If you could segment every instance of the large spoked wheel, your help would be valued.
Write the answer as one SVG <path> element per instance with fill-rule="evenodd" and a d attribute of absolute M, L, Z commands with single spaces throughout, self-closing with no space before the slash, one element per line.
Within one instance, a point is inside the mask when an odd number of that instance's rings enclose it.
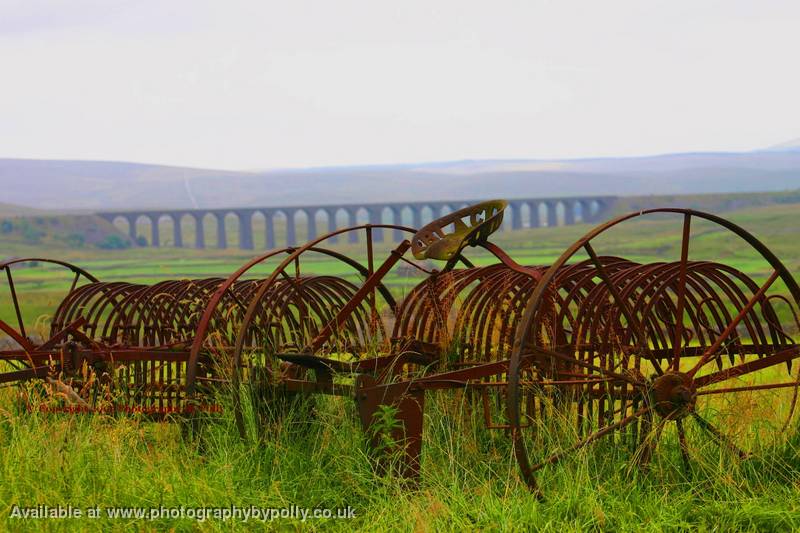
<path fill-rule="evenodd" d="M 94 276 L 74 264 L 45 258 L 21 258 L 0 263 L 0 276 L 5 279 L 9 305 L 6 309 L 13 318 L 8 322 L 0 321 L 0 395 L 3 388 L 22 387 L 24 392 L 16 396 L 17 401 L 23 402 L 26 409 L 42 407 L 42 402 L 58 399 L 72 404 L 94 407 L 107 391 L 108 378 L 95 370 L 91 358 L 87 359 L 83 355 L 97 347 L 97 343 L 87 336 L 88 322 L 84 316 L 72 316 L 65 312 L 76 296 L 102 284 Z M 20 299 L 18 293 L 43 284 L 44 279 L 50 287 L 35 298 L 27 297 Z M 44 315 L 30 301 L 45 301 L 58 306 L 53 315 Z"/>
<path fill-rule="evenodd" d="M 37 334 L 26 328 L 36 316 L 35 311 L 25 307 L 18 295 L 20 285 L 24 287 L 28 284 L 41 284 L 43 279 L 63 281 L 66 289 L 60 293 L 57 289 L 55 294 L 48 294 L 48 298 L 67 300 L 84 285 L 96 283 L 97 279 L 86 271 L 70 263 L 42 258 L 19 258 L 0 263 L 0 283 L 6 282 L 5 290 L 9 323 L 0 319 L 0 387 L 14 386 L 32 377 L 43 377 L 47 375 L 45 369 L 56 347 L 75 334 L 82 325 L 78 323 L 64 323 L 58 320 L 58 312 L 52 319 L 48 332 L 41 331 Z M 38 278 L 32 282 L 31 277 Z"/>
<path fill-rule="evenodd" d="M 571 246 L 546 272 L 529 301 L 517 331 L 509 370 L 508 411 L 517 459 L 525 482 L 537 493 L 536 472 L 604 439 L 629 452 L 631 462 L 644 466 L 670 452 L 680 456 L 685 469 L 730 457 L 740 459 L 783 442 L 791 435 L 798 392 L 800 347 L 796 342 L 800 288 L 782 263 L 756 238 L 737 225 L 716 216 L 688 209 L 655 209 L 623 216 L 598 227 Z M 642 265 L 603 255 L 603 248 L 615 242 L 611 229 L 632 219 L 645 219 L 662 226 L 671 222 L 682 237 L 677 261 Z M 754 279 L 734 268 L 692 254 L 692 236 L 729 233 L 736 241 L 730 250 L 751 250 L 747 270 L 757 273 Z"/>

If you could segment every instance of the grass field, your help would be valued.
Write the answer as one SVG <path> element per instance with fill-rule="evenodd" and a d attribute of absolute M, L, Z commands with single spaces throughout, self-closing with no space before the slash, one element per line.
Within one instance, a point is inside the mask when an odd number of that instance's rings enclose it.
<path fill-rule="evenodd" d="M 149 423 L 138 419 L 1 412 L 0 499 L 7 517 L 12 505 L 137 506 L 148 507 L 206 506 L 343 508 L 351 505 L 357 516 L 351 520 L 276 521 L 266 524 L 216 521 L 111 519 L 47 521 L 4 519 L 10 530 L 167 530 L 296 529 L 436 531 L 442 530 L 651 531 L 699 529 L 721 531 L 757 530 L 786 531 L 800 526 L 796 470 L 799 465 L 794 445 L 749 462 L 735 463 L 710 454 L 687 476 L 681 473 L 674 444 L 663 444 L 659 457 L 646 474 L 631 468 L 629 454 L 607 442 L 546 470 L 540 478 L 547 498 L 537 502 L 520 482 L 508 442 L 501 432 L 485 432 L 464 410 L 463 403 L 454 408 L 436 394 L 428 410 L 422 482 L 416 487 L 405 487 L 399 479 L 375 473 L 349 401 L 323 399 L 315 421 L 292 431 L 290 421 L 272 429 L 268 438 L 257 445 L 239 441 L 231 418 L 225 414 L 207 426 L 201 437 L 183 436 L 178 425 Z"/>
<path fill-rule="evenodd" d="M 503 431 L 485 431 L 466 400 L 452 402 L 452 393 L 433 393 L 427 407 L 422 481 L 415 487 L 404 486 L 400 479 L 378 473 L 370 458 L 351 400 L 318 397 L 312 422 L 288 419 L 270 429 L 263 443 L 241 442 L 235 429 L 228 394 L 217 399 L 223 410 L 193 433 L 178 423 L 152 423 L 134 416 L 68 415 L 23 410 L 17 403 L 19 389 L 1 388 L 0 393 L 0 521 L 8 530 L 183 530 L 298 529 L 438 531 L 489 530 L 609 531 L 752 530 L 782 531 L 800 528 L 800 442 L 795 438 L 748 461 L 732 461 L 717 449 L 707 450 L 693 462 L 690 474 L 682 473 L 677 442 L 665 441 L 647 473 L 631 468 L 629 451 L 608 441 L 586 449 L 569 460 L 544 469 L 541 479 L 547 499 L 538 502 L 521 483 L 510 445 Z M 13 242 L 3 249 L 3 256 L 55 256 L 69 259 L 101 279 L 149 283 L 177 277 L 225 277 L 255 254 L 226 250 L 131 249 L 109 252 L 63 248 L 43 250 Z M 110 518 L 40 521 L 11 518 L 12 505 L 27 506 L 164 506 L 353 507 L 355 519 L 278 520 L 264 524 L 214 520 Z M 657 219 L 624 224 L 595 242 L 598 254 L 623 256 L 638 261 L 675 261 L 679 256 L 681 221 Z M 755 234 L 797 275 L 800 271 L 797 215 L 800 203 L 736 210 L 724 215 Z M 523 264 L 549 264 L 590 227 L 580 225 L 497 234 L 493 240 Z M 28 327 L 43 326 L 72 277 L 42 263 L 14 274 Z M 709 224 L 695 223 L 689 259 L 722 261 L 762 281 L 771 269 L 735 237 Z M 331 260 L 311 259 L 301 265 L 306 273 L 346 275 L 348 269 Z M 415 282 L 395 273 L 386 282 L 399 297 Z M 5 286 L 0 288 L 0 319 L 14 323 Z M 363 245 L 337 245 L 336 249 L 364 259 Z M 488 254 L 470 251 L 469 256 L 477 265 L 494 262 Z M 383 259 L 391 244 L 379 245 L 376 256 Z M 270 271 L 267 265 L 254 273 L 261 276 Z"/>

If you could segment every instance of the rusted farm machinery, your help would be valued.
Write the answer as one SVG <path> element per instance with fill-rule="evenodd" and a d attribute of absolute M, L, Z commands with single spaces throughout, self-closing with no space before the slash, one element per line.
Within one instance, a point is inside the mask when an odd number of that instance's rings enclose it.
<path fill-rule="evenodd" d="M 718 451 L 740 457 L 786 439 L 792 427 L 800 378 L 797 312 L 800 290 L 793 276 L 773 253 L 744 229 L 717 216 L 688 209 L 652 209 L 623 216 L 598 226 L 569 247 L 554 263 L 542 266 L 521 266 L 488 238 L 502 223 L 505 201 L 491 201 L 458 210 L 417 230 L 395 225 L 366 225 L 337 230 L 301 246 L 273 250 L 253 259 L 226 279 L 180 280 L 148 285 L 100 281 L 72 264 L 50 261 L 74 272 L 73 284 L 53 315 L 48 338 L 35 343 L 26 334 L 12 275 L 12 268 L 29 260 L 3 262 L 18 326 L 0 321 L 0 327 L 18 346 L 0 352 L 0 361 L 17 367 L 0 374 L 0 384 L 67 374 L 79 388 L 82 369 L 90 367 L 119 390 L 127 403 L 167 409 L 183 406 L 224 385 L 232 389 L 239 432 L 247 438 L 242 402 L 249 397 L 259 411 L 298 395 L 327 394 L 354 398 L 363 427 L 369 429 L 380 406 L 393 406 L 400 424 L 393 437 L 402 444 L 405 476 L 419 475 L 426 391 L 467 390 L 482 403 L 487 427 L 508 432 L 524 481 L 538 493 L 535 472 L 604 437 L 618 435 L 636 464 L 647 465 L 667 431 L 675 435 L 685 466 L 712 442 Z M 618 227 L 638 219 L 674 220 L 681 236 L 680 255 L 674 262 L 641 263 L 601 253 L 603 244 Z M 736 249 L 750 248 L 758 263 L 751 271 L 764 273 L 756 280 L 721 262 L 690 257 L 694 223 L 702 225 L 702 238 L 737 237 Z M 360 262 L 324 246 L 346 232 L 365 232 L 366 262 Z M 400 263 L 425 275 L 399 302 L 387 279 Z M 381 261 L 376 260 L 374 235 L 387 230 L 409 235 Z M 497 262 L 476 267 L 466 255 L 471 247 L 484 248 Z M 314 257 L 336 264 L 335 274 L 314 275 Z M 439 270 L 428 268 L 430 260 L 443 262 Z"/>

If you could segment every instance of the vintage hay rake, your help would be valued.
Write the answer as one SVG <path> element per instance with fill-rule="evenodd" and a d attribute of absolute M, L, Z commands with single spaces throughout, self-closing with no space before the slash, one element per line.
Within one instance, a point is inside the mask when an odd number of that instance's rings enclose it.
<path fill-rule="evenodd" d="M 392 437 L 402 445 L 404 475 L 419 474 L 426 390 L 465 389 L 481 402 L 486 426 L 508 433 L 525 482 L 536 492 L 535 472 L 601 438 L 613 436 L 629 450 L 635 464 L 647 465 L 667 431 L 676 436 L 685 466 L 712 442 L 720 452 L 743 458 L 752 451 L 787 440 L 795 409 L 800 378 L 792 363 L 800 354 L 795 338 L 800 289 L 789 271 L 761 242 L 740 227 L 717 216 L 688 209 L 653 209 L 622 216 L 595 228 L 568 248 L 551 266 L 521 266 L 488 239 L 501 226 L 505 201 L 492 201 L 458 210 L 417 230 L 394 225 L 366 225 L 337 230 L 301 246 L 273 250 L 249 262 L 226 279 L 178 280 L 149 285 L 100 281 L 72 264 L 41 259 L 73 271 L 73 284 L 54 313 L 48 338 L 36 343 L 26 333 L 11 271 L 32 259 L 2 262 L 18 326 L 0 321 L 0 327 L 17 345 L 0 352 L 0 360 L 15 367 L 0 374 L 0 383 L 14 383 L 35 378 L 66 379 L 79 390 L 89 367 L 130 404 L 162 409 L 178 408 L 224 385 L 233 390 L 234 410 L 242 437 L 247 437 L 242 401 L 249 398 L 258 413 L 271 410 L 297 395 L 324 394 L 353 397 L 363 426 L 369 430 L 381 405 L 394 406 L 400 425 Z M 618 225 L 642 218 L 675 219 L 682 238 L 678 261 L 641 264 L 596 250 Z M 758 281 L 721 262 L 690 258 L 694 221 L 704 227 L 694 238 L 713 238 L 730 233 L 756 254 L 764 275 Z M 365 232 L 365 264 L 323 246 L 345 232 Z M 388 280 L 402 261 L 426 276 L 397 302 Z M 376 262 L 373 236 L 387 230 L 409 234 L 382 262 Z M 481 247 L 498 259 L 494 265 L 476 267 L 465 255 L 469 247 Z M 314 275 L 314 256 L 335 263 L 337 274 Z M 426 270 L 427 259 L 444 262 L 440 270 Z M 268 275 L 252 275 L 266 267 Z"/>

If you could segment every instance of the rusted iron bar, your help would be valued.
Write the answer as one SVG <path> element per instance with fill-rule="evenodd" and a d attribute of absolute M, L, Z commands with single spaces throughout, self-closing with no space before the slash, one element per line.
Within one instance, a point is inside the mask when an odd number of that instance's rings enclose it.
<path fill-rule="evenodd" d="M 391 252 L 389 257 L 371 274 L 350 300 L 337 314 L 333 321 L 325 325 L 318 335 L 314 338 L 309 347 L 309 351 L 313 352 L 318 351 L 329 338 L 334 331 L 339 329 L 352 313 L 356 307 L 360 305 L 365 298 L 374 291 L 377 286 L 399 260 L 399 259 L 411 246 L 410 242 L 406 240 Z M 374 310 L 374 302 L 369 306 Z"/>

